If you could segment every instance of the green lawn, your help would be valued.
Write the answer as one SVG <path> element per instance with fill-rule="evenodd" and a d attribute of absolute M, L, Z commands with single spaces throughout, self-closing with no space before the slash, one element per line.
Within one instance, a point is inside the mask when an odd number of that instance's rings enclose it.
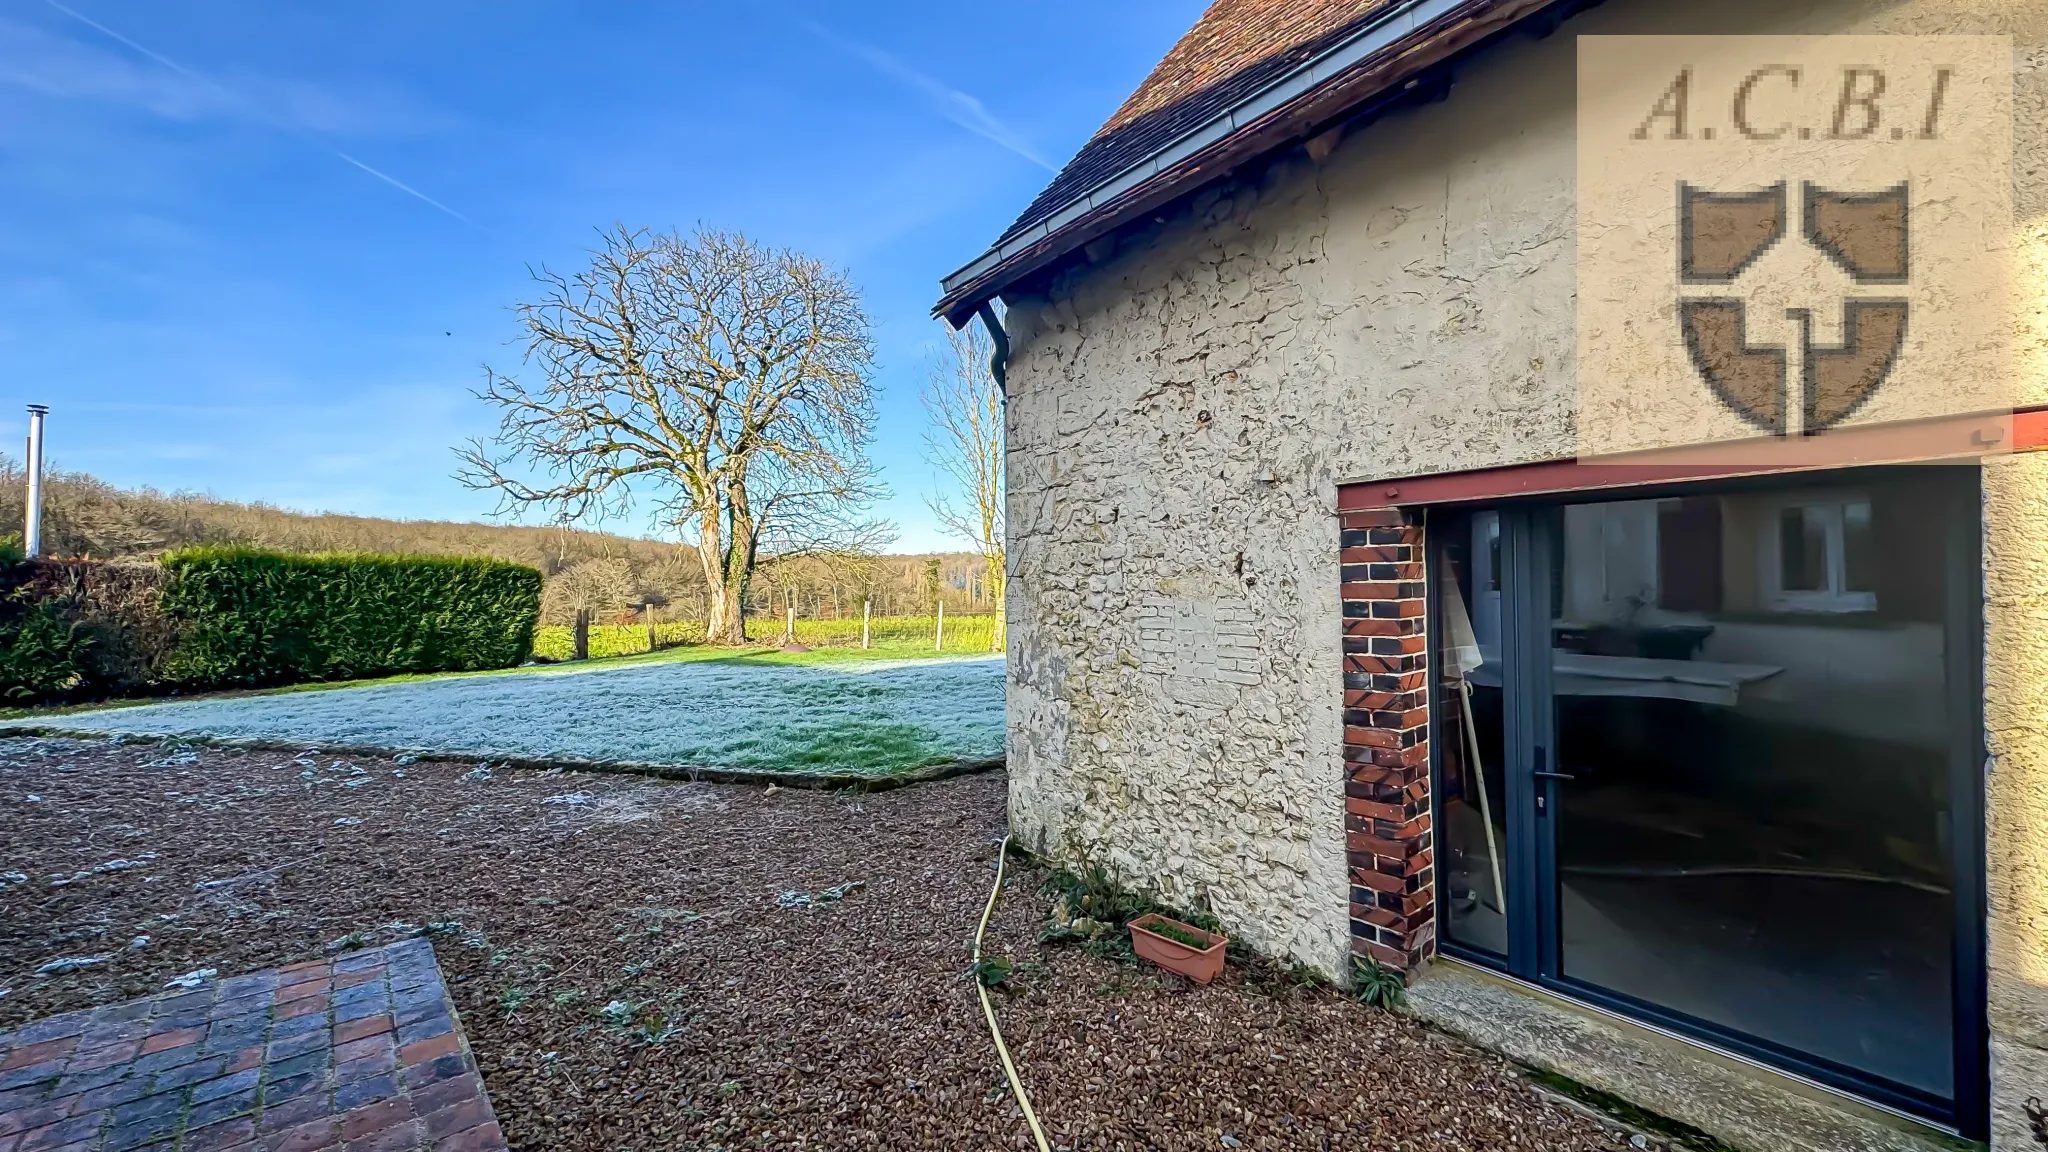
<path fill-rule="evenodd" d="M 869 649 L 819 649 L 805 653 L 696 647 L 610 660 L 541 665 L 497 672 L 397 677 L 381 680 L 14 714 L 36 726 L 72 731 L 273 742 L 327 748 L 396 750 L 536 762 L 590 762 L 868 780 L 1002 756 L 1004 726 L 1003 658 L 996 656 L 967 657 L 892 646 Z"/>

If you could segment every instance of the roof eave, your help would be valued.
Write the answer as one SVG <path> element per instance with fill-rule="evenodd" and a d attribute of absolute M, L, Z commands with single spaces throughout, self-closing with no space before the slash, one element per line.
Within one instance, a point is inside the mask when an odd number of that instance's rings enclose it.
<path fill-rule="evenodd" d="M 1374 97 L 1394 90 L 1418 72 L 1561 0 L 1405 0 L 1353 35 L 1067 203 L 1047 217 L 1004 239 L 942 281 L 942 296 L 932 313 L 958 328 L 984 302 L 1102 234 L 1248 161 L 1343 115 Z"/>

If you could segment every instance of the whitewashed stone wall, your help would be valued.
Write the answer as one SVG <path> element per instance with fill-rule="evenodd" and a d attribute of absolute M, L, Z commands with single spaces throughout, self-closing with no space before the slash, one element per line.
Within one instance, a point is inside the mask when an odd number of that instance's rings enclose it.
<path fill-rule="evenodd" d="M 1300 155 L 1200 195 L 1124 241 L 1112 257 L 1010 298 L 1010 752 L 1012 826 L 1025 842 L 1062 860 L 1095 862 L 1179 905 L 1210 908 L 1251 945 L 1337 972 L 1347 954 L 1335 487 L 1342 482 L 1569 457 L 1573 442 L 1573 34 L 1619 32 L 1999 32 L 2017 43 L 2017 200 L 2037 304 L 2048 295 L 2048 99 L 2048 5 L 2038 0 L 1865 0 L 1810 6 L 1748 0 L 1682 7 L 1648 0 L 1610 0 L 1548 40 L 1513 39 L 1466 66 L 1447 101 L 1397 114 L 1355 133 L 1320 167 Z M 1987 709 L 1998 769 L 1990 786 L 1991 929 L 2000 1142 L 2018 1147 L 2019 1101 L 2048 1082 L 2048 863 L 2033 816 L 2048 788 L 2029 766 L 2048 759 L 2048 733 L 2039 716 L 2048 652 L 2030 561 L 1989 577 Z M 1988 476 L 1987 558 L 2044 554 L 2041 468 L 2021 464 Z M 2026 332 L 2022 399 L 2047 400 L 2048 321 Z"/>
<path fill-rule="evenodd" d="M 1570 453 L 1572 60 L 1568 39 L 1496 52 L 1448 102 L 1396 116 L 1356 135 L 1319 169 L 1300 156 L 1249 182 L 1207 192 L 1101 264 L 1065 276 L 1041 296 L 1010 298 L 1011 760 L 1013 828 L 1028 843 L 1059 858 L 1095 862 L 1179 905 L 1210 908 L 1251 945 L 1341 973 L 1349 937 L 1344 845 L 1336 485 L 1342 480 L 1549 458 Z"/>

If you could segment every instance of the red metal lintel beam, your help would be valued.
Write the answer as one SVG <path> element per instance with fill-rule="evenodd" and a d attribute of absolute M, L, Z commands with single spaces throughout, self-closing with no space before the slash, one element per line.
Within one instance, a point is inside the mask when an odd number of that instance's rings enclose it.
<path fill-rule="evenodd" d="M 1968 459 L 2003 450 L 2034 451 L 2048 448 L 2048 408 L 2031 408 L 1994 416 L 1960 417 L 1837 432 L 1821 438 L 1780 442 L 1765 450 L 1754 444 L 1723 445 L 1662 451 L 1593 462 L 1571 459 L 1357 482 L 1339 486 L 1339 511 L 1464 502 L 1553 493 L 1567 493 L 1780 472 L 1792 472 L 1863 465 Z"/>

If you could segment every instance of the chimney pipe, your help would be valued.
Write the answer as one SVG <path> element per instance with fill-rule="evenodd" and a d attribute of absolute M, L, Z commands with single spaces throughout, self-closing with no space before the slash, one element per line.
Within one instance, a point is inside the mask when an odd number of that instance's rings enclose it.
<path fill-rule="evenodd" d="M 24 539 L 24 553 L 29 558 L 39 557 L 41 553 L 42 494 L 44 417 L 48 411 L 47 405 L 31 404 L 27 406 L 30 423 L 26 460 L 27 488 Z"/>

